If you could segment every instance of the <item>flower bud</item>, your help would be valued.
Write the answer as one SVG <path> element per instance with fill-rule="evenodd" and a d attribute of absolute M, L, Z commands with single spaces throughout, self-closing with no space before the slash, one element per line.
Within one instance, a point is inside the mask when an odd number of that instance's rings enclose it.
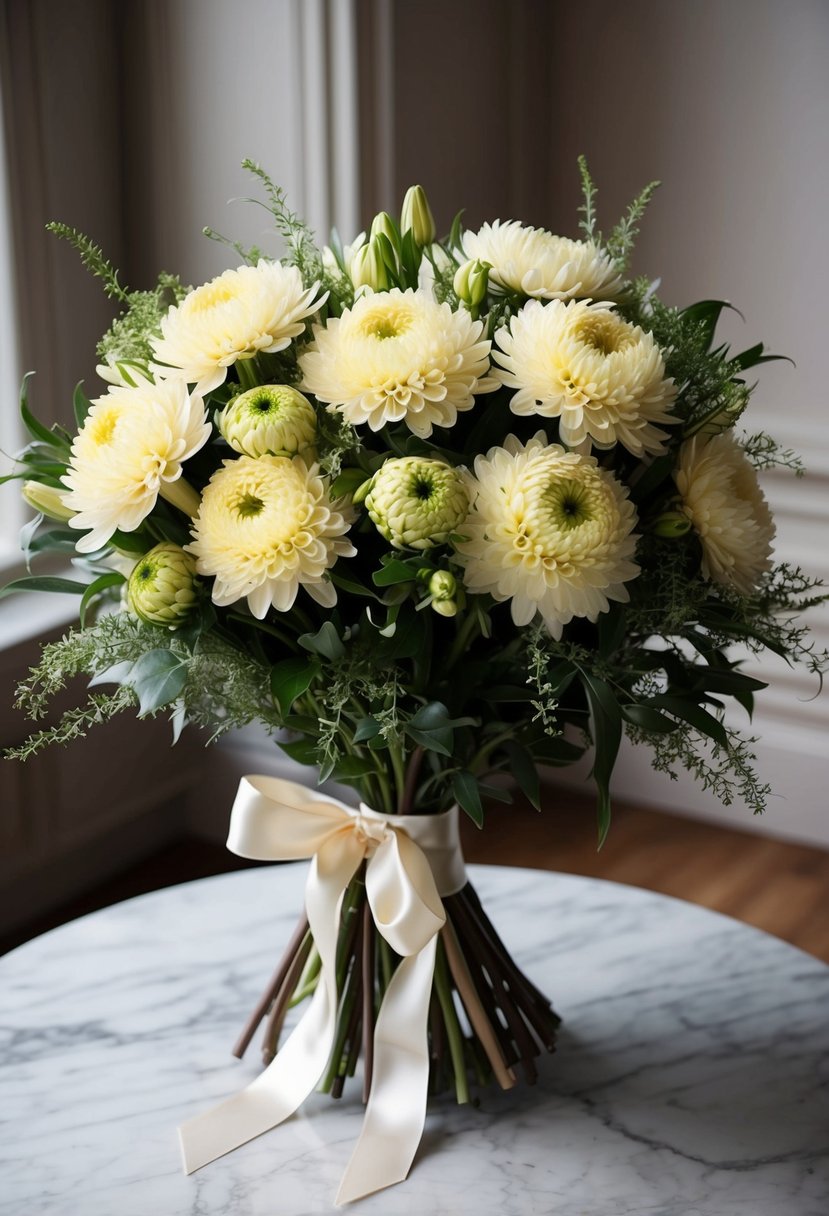
<path fill-rule="evenodd" d="M 71 519 L 75 513 L 64 505 L 63 498 L 65 492 L 36 481 L 25 481 L 22 487 L 22 497 L 31 507 L 44 516 L 57 521 L 65 522 Z"/>
<path fill-rule="evenodd" d="M 456 272 L 453 281 L 453 287 L 458 299 L 471 308 L 476 308 L 483 302 L 487 293 L 490 264 L 476 259 L 472 259 L 462 264 Z"/>
<path fill-rule="evenodd" d="M 651 529 L 654 535 L 667 539 L 677 539 L 688 533 L 692 526 L 690 519 L 681 510 L 673 510 L 662 513 L 656 520 Z"/>
<path fill-rule="evenodd" d="M 436 225 L 425 192 L 421 186 L 417 185 L 409 188 L 405 195 L 401 211 L 400 230 L 404 235 L 411 230 L 416 244 L 421 247 L 431 244 L 436 239 Z"/>
<path fill-rule="evenodd" d="M 453 617 L 457 614 L 458 606 L 454 600 L 443 600 L 433 599 L 431 605 L 432 609 L 441 616 L 449 618 Z"/>
<path fill-rule="evenodd" d="M 216 418 L 218 428 L 231 447 L 239 453 L 256 458 L 265 455 L 292 456 L 314 445 L 316 438 L 316 416 L 310 401 L 294 388 L 286 385 L 266 385 L 252 388 L 235 397 Z"/>
<path fill-rule="evenodd" d="M 451 572 L 444 570 L 438 570 L 433 573 L 428 584 L 429 591 L 435 600 L 442 601 L 453 599 L 457 590 L 457 580 Z"/>
<path fill-rule="evenodd" d="M 376 291 L 388 290 L 390 286 L 390 281 L 387 268 L 378 239 L 376 237 L 355 252 L 351 265 L 350 276 L 355 289 L 362 287 L 368 287 Z"/>
<path fill-rule="evenodd" d="M 386 237 L 396 254 L 400 251 L 400 233 L 392 217 L 386 211 L 382 211 L 375 216 L 370 229 L 370 240 L 381 234 Z"/>
<path fill-rule="evenodd" d="M 372 479 L 365 504 L 371 518 L 382 535 L 396 548 L 427 549 L 446 542 L 451 534 L 461 525 L 469 510 L 469 494 L 458 470 L 440 460 L 406 457 L 387 460 Z"/>
<path fill-rule="evenodd" d="M 127 589 L 127 603 L 130 610 L 141 619 L 150 624 L 177 627 L 184 623 L 197 604 L 197 580 L 195 559 L 173 542 L 164 542 L 157 545 L 141 558 L 130 574 Z"/>

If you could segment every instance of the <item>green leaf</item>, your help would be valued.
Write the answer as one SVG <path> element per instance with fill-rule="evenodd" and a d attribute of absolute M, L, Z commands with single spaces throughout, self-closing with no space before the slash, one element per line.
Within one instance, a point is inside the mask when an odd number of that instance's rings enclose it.
<path fill-rule="evenodd" d="M 154 542 L 141 532 L 127 533 L 117 530 L 112 536 L 109 543 L 114 547 L 125 552 L 142 555 L 153 547 Z"/>
<path fill-rule="evenodd" d="M 454 217 L 451 226 L 447 241 L 448 247 L 453 250 L 460 246 L 462 227 L 462 219 L 465 209 L 461 209 Z"/>
<path fill-rule="evenodd" d="M 21 418 L 27 430 L 34 439 L 38 439 L 51 448 L 59 451 L 68 453 L 70 449 L 69 443 L 59 434 L 49 429 L 34 416 L 28 406 L 28 382 L 35 372 L 28 372 L 24 377 L 21 387 L 19 402 Z"/>
<path fill-rule="evenodd" d="M 332 662 L 343 658 L 346 652 L 343 644 L 332 621 L 325 621 L 316 634 L 305 634 L 299 637 L 299 644 L 305 649 L 320 655 Z"/>
<path fill-rule="evenodd" d="M 277 705 L 283 715 L 289 713 L 296 699 L 307 691 L 313 681 L 320 673 L 320 665 L 315 661 L 300 657 L 288 659 L 278 663 L 271 669 L 270 678 L 271 691 Z"/>
<path fill-rule="evenodd" d="M 38 532 L 25 546 L 23 542 L 23 535 L 21 531 L 21 546 L 27 554 L 32 555 L 46 551 L 68 553 L 75 553 L 77 541 L 80 535 L 79 531 L 58 525 Z"/>
<path fill-rule="evenodd" d="M 349 467 L 342 470 L 331 485 L 330 490 L 331 497 L 335 499 L 345 495 L 351 495 L 362 485 L 366 482 L 367 478 L 366 474 L 362 469 Z"/>
<path fill-rule="evenodd" d="M 73 408 L 78 430 L 82 427 L 91 406 L 90 402 L 87 398 L 82 387 L 82 381 L 76 385 L 73 396 Z"/>
<path fill-rule="evenodd" d="M 477 780 L 470 772 L 463 770 L 454 774 L 452 780 L 452 787 L 454 796 L 459 805 L 479 828 L 483 827 L 484 818 L 482 802 Z"/>
<path fill-rule="evenodd" d="M 103 574 L 88 586 L 82 596 L 79 608 L 79 617 L 81 628 L 85 628 L 86 613 L 91 601 L 108 588 L 123 584 L 126 580 L 124 575 L 118 572 L 113 571 Z"/>
<path fill-rule="evenodd" d="M 171 651 L 162 647 L 146 652 L 133 666 L 127 682 L 134 690 L 139 699 L 139 715 L 143 716 L 175 701 L 183 690 L 187 675 L 187 663 Z"/>
<path fill-rule="evenodd" d="M 621 741 L 622 727 L 621 710 L 611 688 L 603 679 L 583 671 L 581 677 L 587 697 L 590 714 L 590 733 L 594 743 L 595 753 L 591 775 L 597 787 L 598 847 L 602 847 L 609 829 L 611 814 L 610 781 Z"/>
<path fill-rule="evenodd" d="M 608 612 L 603 613 L 599 616 L 597 629 L 598 633 L 598 653 L 601 658 L 608 659 L 618 650 L 624 640 L 625 633 L 626 610 L 624 605 L 614 604 Z"/>
<path fill-rule="evenodd" d="M 353 743 L 358 744 L 374 738 L 380 733 L 381 727 L 379 722 L 374 717 L 365 717 L 356 726 L 353 737 Z"/>
<path fill-rule="evenodd" d="M 652 704 L 658 706 L 674 716 L 686 722 L 702 733 L 711 738 L 723 748 L 728 749 L 728 737 L 724 727 L 720 721 L 697 704 L 668 694 L 660 694 L 652 699 Z"/>
<path fill-rule="evenodd" d="M 541 810 L 540 797 L 540 783 L 537 769 L 530 753 L 520 744 L 511 741 L 506 744 L 505 748 L 510 758 L 510 769 L 524 795 L 537 810 Z"/>
<path fill-rule="evenodd" d="M 745 674 L 731 669 L 697 668 L 692 669 L 699 674 L 693 685 L 708 691 L 732 694 L 759 691 L 767 687 L 767 683 Z"/>
<path fill-rule="evenodd" d="M 318 761 L 318 754 L 316 742 L 311 739 L 302 739 L 292 742 L 279 742 L 279 748 L 290 758 L 301 764 L 308 765 L 316 765 Z"/>
<path fill-rule="evenodd" d="M 335 779 L 346 781 L 355 780 L 361 778 L 377 771 L 376 765 L 369 760 L 354 756 L 346 756 L 336 762 L 331 773 Z"/>
<path fill-rule="evenodd" d="M 44 576 L 32 576 L 18 579 L 6 584 L 0 591 L 0 599 L 18 591 L 47 592 L 83 595 L 88 584 L 60 577 Z"/>
<path fill-rule="evenodd" d="M 403 582 L 416 581 L 418 570 L 422 563 L 417 564 L 407 562 L 397 559 L 391 559 L 372 575 L 372 580 L 376 586 L 388 586 Z"/>
<path fill-rule="evenodd" d="M 679 727 L 677 723 L 649 705 L 639 703 L 622 706 L 621 711 L 624 720 L 648 732 L 662 734 L 671 733 Z"/>
<path fill-rule="evenodd" d="M 453 730 L 446 706 L 439 702 L 432 702 L 420 708 L 404 727 L 405 732 L 417 743 L 425 748 L 447 756 L 452 756 Z"/>

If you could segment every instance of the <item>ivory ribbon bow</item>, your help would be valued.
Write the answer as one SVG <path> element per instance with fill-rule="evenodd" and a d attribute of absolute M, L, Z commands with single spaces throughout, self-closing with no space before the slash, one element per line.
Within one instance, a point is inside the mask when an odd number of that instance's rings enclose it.
<path fill-rule="evenodd" d="M 366 857 L 366 894 L 377 929 L 402 959 L 387 989 L 375 1024 L 373 1077 L 362 1129 L 335 1201 L 344 1204 L 405 1179 L 421 1138 L 425 1119 L 429 1069 L 427 1025 L 438 932 L 446 920 L 440 897 L 462 889 L 467 879 L 459 846 L 457 808 L 437 816 L 382 816 L 362 804 L 356 809 L 290 781 L 254 775 L 241 780 L 231 815 L 228 848 L 240 856 L 264 860 L 312 859 L 306 886 L 306 911 L 321 963 L 318 986 L 305 1014 L 272 1062 L 245 1090 L 180 1127 L 185 1172 L 190 1173 L 282 1122 L 297 1110 L 322 1077 L 334 1043 L 337 1009 L 335 962 L 341 899 L 352 877 Z"/>

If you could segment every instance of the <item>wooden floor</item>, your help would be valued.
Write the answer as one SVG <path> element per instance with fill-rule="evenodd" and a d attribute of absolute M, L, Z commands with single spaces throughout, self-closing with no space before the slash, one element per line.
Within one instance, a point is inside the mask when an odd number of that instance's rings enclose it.
<path fill-rule="evenodd" d="M 736 831 L 642 808 L 615 806 L 613 825 L 605 846 L 598 854 L 595 845 L 595 816 L 592 802 L 560 791 L 549 798 L 551 809 L 541 814 L 526 806 L 496 807 L 489 811 L 485 831 L 479 831 L 466 821 L 463 832 L 465 853 L 469 861 L 544 868 L 600 877 L 669 894 L 720 911 L 774 934 L 829 962 L 829 852 L 772 840 L 748 832 Z M 197 840 L 184 840 L 161 852 L 0 943 L 0 952 L 64 921 L 125 898 L 174 883 L 246 866 L 221 846 Z"/>

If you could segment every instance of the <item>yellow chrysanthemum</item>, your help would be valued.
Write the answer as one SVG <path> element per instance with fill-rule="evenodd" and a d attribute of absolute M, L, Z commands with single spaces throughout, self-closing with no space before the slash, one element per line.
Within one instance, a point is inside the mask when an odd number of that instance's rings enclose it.
<path fill-rule="evenodd" d="M 612 261 L 594 242 L 569 239 L 553 235 L 547 231 L 522 225 L 516 221 L 484 223 L 479 232 L 466 231 L 461 242 L 467 259 L 477 259 L 490 265 L 489 281 L 496 288 L 546 300 L 580 298 L 614 299 L 621 289 L 622 280 Z"/>
<path fill-rule="evenodd" d="M 677 393 L 674 384 L 666 375 L 662 353 L 651 335 L 624 321 L 607 305 L 580 301 L 540 303 L 532 300 L 495 337 L 498 348 L 492 356 L 503 368 L 497 373 L 504 384 L 519 390 L 511 400 L 511 410 L 517 414 L 560 418 L 560 438 L 567 446 L 585 451 L 610 448 L 619 442 L 636 456 L 661 453 L 666 433 L 654 424 L 673 421 L 669 412 Z"/>
<path fill-rule="evenodd" d="M 102 547 L 116 530 L 134 531 L 155 506 L 159 494 L 188 511 L 196 511 L 199 496 L 182 479 L 182 464 L 205 444 L 212 433 L 201 396 L 189 393 L 183 380 L 154 383 L 137 377 L 134 387 L 112 387 L 106 395 L 94 400 L 82 427 L 73 442 L 68 472 L 62 479 L 68 490 L 63 497 L 64 505 L 73 513 L 69 526 L 89 532 L 75 546 L 81 552 L 92 552 Z"/>
<path fill-rule="evenodd" d="M 194 541 L 185 548 L 196 556 L 198 574 L 216 577 L 211 598 L 222 607 L 246 598 L 252 614 L 262 620 L 271 606 L 282 613 L 291 609 L 301 585 L 322 605 L 330 608 L 337 602 L 336 590 L 327 573 L 339 556 L 353 556 L 357 551 L 345 537 L 352 518 L 351 509 L 342 503 L 332 503 L 316 464 L 309 468 L 300 457 L 244 456 L 224 462 L 204 490 L 200 509 L 193 528 Z"/>
<path fill-rule="evenodd" d="M 287 347 L 292 339 L 303 332 L 306 319 L 321 307 L 328 295 L 317 296 L 319 283 L 306 290 L 298 268 L 260 259 L 257 265 L 228 270 L 213 280 L 191 291 L 178 306 L 172 306 L 161 322 L 161 335 L 150 342 L 158 365 L 154 369 L 159 375 L 180 377 L 195 385 L 198 392 L 209 393 L 224 382 L 229 367 L 237 361 L 253 358 L 258 353 L 274 353 Z"/>
<path fill-rule="evenodd" d="M 465 309 L 453 313 L 448 304 L 440 304 L 423 290 L 392 291 L 365 294 L 339 318 L 329 319 L 325 327 L 314 326 L 314 341 L 301 356 L 302 388 L 344 415 L 352 425 L 366 424 L 376 432 L 387 423 L 403 421 L 413 433 L 424 438 L 431 434 L 434 426 L 452 427 L 459 412 L 473 408 L 475 395 L 496 389 L 498 381 L 488 378 L 490 342 L 482 339 L 483 323 L 472 320 Z"/>
<path fill-rule="evenodd" d="M 490 593 L 497 601 L 510 601 L 514 624 L 524 627 L 539 613 L 553 637 L 560 637 L 563 626 L 576 616 L 594 620 L 609 607 L 609 600 L 626 601 L 629 595 L 624 584 L 640 572 L 633 559 L 637 539 L 633 534 L 635 514 L 624 487 L 592 458 L 569 452 L 559 445 L 548 445 L 542 432 L 524 446 L 511 434 L 501 446 L 476 459 L 472 484 L 473 506 L 462 528 L 467 540 L 457 543 L 457 553 L 464 566 L 464 582 L 470 593 Z"/>
<path fill-rule="evenodd" d="M 705 577 L 748 596 L 754 589 L 761 575 L 770 569 L 775 526 L 755 469 L 730 431 L 711 438 L 698 436 L 682 444 L 675 480 L 683 501 L 683 509 L 700 538 L 703 553 L 702 572 Z"/>

